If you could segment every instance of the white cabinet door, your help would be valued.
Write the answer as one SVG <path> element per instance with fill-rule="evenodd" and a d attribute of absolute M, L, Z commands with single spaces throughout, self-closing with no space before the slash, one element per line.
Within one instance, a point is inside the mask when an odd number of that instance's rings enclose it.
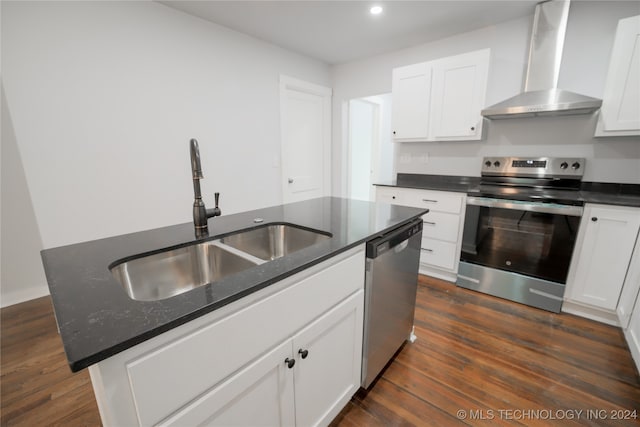
<path fill-rule="evenodd" d="M 489 49 L 477 51 L 433 61 L 433 78 L 431 104 L 430 140 L 469 140 L 481 138 L 483 121 L 480 111 L 484 107 L 489 61 Z"/>
<path fill-rule="evenodd" d="M 625 337 L 626 339 L 633 358 L 636 364 L 637 369 L 640 371 L 640 294 L 635 303 L 635 307 L 628 325 L 624 331 Z"/>
<path fill-rule="evenodd" d="M 430 95 L 431 89 L 431 70 L 426 62 L 394 69 L 392 75 L 392 128 L 394 140 L 426 140 L 428 136 Z"/>
<path fill-rule="evenodd" d="M 583 215 L 578 239 L 572 267 L 576 270 L 569 275 L 573 277 L 568 285 L 570 289 L 569 299 L 611 311 L 616 309 L 640 226 L 640 209 L 604 206 L 600 205 L 587 205 Z"/>
<path fill-rule="evenodd" d="M 617 308 L 618 320 L 620 325 L 624 330 L 629 324 L 630 318 L 634 309 L 634 305 L 640 289 L 640 243 L 637 241 L 627 273 Z"/>
<path fill-rule="evenodd" d="M 293 360 L 291 340 L 288 340 L 210 390 L 178 413 L 158 425 L 165 426 L 266 426 L 274 426 L 293 425 L 295 420 L 295 408 L 293 378 L 295 365 L 290 368 L 286 360 Z M 184 363 L 189 363 L 187 357 Z"/>
<path fill-rule="evenodd" d="M 596 130 L 596 136 L 629 135 L 640 135 L 640 15 L 619 20 L 618 26 L 613 46 L 598 126 Z"/>
<path fill-rule="evenodd" d="M 303 330 L 293 338 L 293 347 L 296 359 L 294 382 L 295 381 L 296 425 L 301 426 L 326 425 L 339 413 L 359 387 L 361 379 L 362 339 L 363 323 L 363 291 L 359 291 Z"/>

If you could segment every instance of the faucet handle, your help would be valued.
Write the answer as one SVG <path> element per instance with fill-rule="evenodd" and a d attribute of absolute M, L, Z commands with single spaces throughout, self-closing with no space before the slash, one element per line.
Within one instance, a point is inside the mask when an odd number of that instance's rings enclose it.
<path fill-rule="evenodd" d="M 220 216 L 221 215 L 221 211 L 219 208 L 219 198 L 220 194 L 219 192 L 215 192 L 214 195 L 215 202 L 215 206 L 213 210 L 214 214 L 212 215 L 216 216 Z"/>

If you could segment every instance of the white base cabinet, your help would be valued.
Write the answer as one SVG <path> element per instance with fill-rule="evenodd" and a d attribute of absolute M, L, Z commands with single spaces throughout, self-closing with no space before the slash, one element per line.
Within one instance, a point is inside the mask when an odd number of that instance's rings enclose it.
<path fill-rule="evenodd" d="M 639 373 L 640 371 L 640 295 L 638 295 L 635 301 L 635 307 L 630 319 L 629 323 L 624 330 L 624 334 L 631 353 Z"/>
<path fill-rule="evenodd" d="M 378 186 L 376 190 L 376 201 L 393 204 L 430 209 L 429 213 L 423 216 L 423 228 L 420 263 L 420 273 L 456 283 L 461 246 L 466 203 L 466 194 L 462 193 L 428 190 Z"/>
<path fill-rule="evenodd" d="M 624 330 L 625 337 L 638 370 L 640 373 L 640 243 L 636 242 L 636 246 L 623 288 L 617 310 L 618 318 L 621 326 Z"/>
<path fill-rule="evenodd" d="M 360 386 L 363 323 L 364 247 L 359 247 L 317 265 L 159 336 L 138 345 L 90 367 L 90 373 L 104 426 L 202 425 L 326 425 L 336 416 Z"/>
<path fill-rule="evenodd" d="M 627 207 L 587 204 L 585 207 L 568 276 L 563 311 L 611 324 L 618 325 L 616 312 L 640 228 L 640 209 Z"/>

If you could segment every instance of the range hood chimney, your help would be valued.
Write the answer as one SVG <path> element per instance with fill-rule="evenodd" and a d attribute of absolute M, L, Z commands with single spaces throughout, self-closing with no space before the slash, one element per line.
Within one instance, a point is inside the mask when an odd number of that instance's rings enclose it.
<path fill-rule="evenodd" d="M 524 92 L 485 109 L 480 113 L 485 117 L 492 119 L 517 118 L 523 117 L 586 114 L 596 111 L 602 104 L 601 100 L 557 88 L 559 74 L 570 3 L 570 0 L 550 0 L 537 4 L 535 9 Z"/>

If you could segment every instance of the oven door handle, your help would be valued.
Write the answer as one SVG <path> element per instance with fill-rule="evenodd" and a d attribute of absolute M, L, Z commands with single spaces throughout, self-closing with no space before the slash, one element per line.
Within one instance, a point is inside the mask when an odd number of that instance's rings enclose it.
<path fill-rule="evenodd" d="M 514 200 L 477 197 L 469 196 L 471 197 L 467 197 L 467 204 L 477 206 L 493 208 L 499 208 L 526 211 L 544 213 L 581 217 L 583 212 L 583 207 L 581 206 L 562 205 L 550 203 L 529 202 Z"/>

